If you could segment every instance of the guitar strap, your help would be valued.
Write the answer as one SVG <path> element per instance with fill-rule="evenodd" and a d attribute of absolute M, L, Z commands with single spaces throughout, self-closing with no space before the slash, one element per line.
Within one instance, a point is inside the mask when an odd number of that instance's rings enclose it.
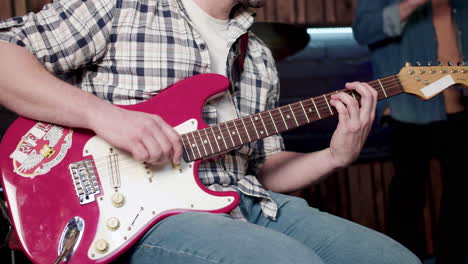
<path fill-rule="evenodd" d="M 247 51 L 248 41 L 248 33 L 245 33 L 240 37 L 240 41 L 239 45 L 240 53 L 238 64 L 239 70 L 239 74 L 242 74 L 244 69 L 244 63 Z"/>
<path fill-rule="evenodd" d="M 228 74 L 228 77 L 231 81 L 231 92 L 234 97 L 238 91 L 240 86 L 241 76 L 244 70 L 245 59 L 247 55 L 248 37 L 248 33 L 244 33 L 244 34 L 240 36 L 237 42 L 235 47 L 236 51 L 236 56 L 231 66 L 231 70 Z"/>

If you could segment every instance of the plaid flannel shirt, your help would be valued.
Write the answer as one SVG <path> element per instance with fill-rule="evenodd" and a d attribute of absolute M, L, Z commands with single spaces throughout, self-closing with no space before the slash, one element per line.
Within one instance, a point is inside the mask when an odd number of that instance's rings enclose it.
<path fill-rule="evenodd" d="M 134 104 L 150 98 L 176 82 L 192 75 L 210 72 L 210 60 L 207 46 L 193 26 L 182 4 L 177 0 L 87 0 L 60 0 L 45 6 L 43 10 L 36 14 L 32 13 L 0 22 L 0 40 L 23 46 L 37 57 L 47 70 L 68 82 L 109 102 L 117 104 Z M 240 36 L 247 32 L 253 21 L 253 15 L 251 11 L 239 6 L 233 13 L 229 24 L 230 50 L 227 63 L 227 76 L 231 79 L 233 102 L 237 107 L 239 116 L 246 116 L 276 107 L 279 96 L 279 83 L 273 59 L 270 52 L 260 40 L 250 32 L 247 52 L 242 76 L 234 63 L 240 55 L 240 50 L 237 44 Z M 226 154 L 224 158 L 202 162 L 199 168 L 199 177 L 204 184 L 214 190 L 237 190 L 249 196 L 258 197 L 262 207 L 264 215 L 271 219 L 276 219 L 277 206 L 268 193 L 255 176 L 268 156 L 284 149 L 282 139 L 278 134 L 243 146 Z M 208 103 L 203 110 L 205 120 L 209 124 L 216 124 L 216 109 Z M 242 219 L 242 214 L 237 207 L 231 215 Z"/>

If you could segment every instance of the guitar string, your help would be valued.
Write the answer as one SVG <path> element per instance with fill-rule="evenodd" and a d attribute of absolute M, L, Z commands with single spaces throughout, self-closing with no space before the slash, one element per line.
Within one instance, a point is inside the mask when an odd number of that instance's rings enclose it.
<path fill-rule="evenodd" d="M 138 162 L 133 160 L 131 156 L 126 155 L 126 157 L 122 159 L 118 159 L 122 164 L 118 169 L 121 174 L 127 173 L 126 172 L 130 171 L 139 166 L 145 169 L 146 165 L 138 163 L 138 165 L 134 164 Z M 209 155 L 205 149 L 205 155 L 202 153 L 202 148 L 200 147 L 198 153 L 199 152 L 200 156 L 201 157 L 197 158 L 194 151 L 191 152 L 195 155 L 191 155 L 196 159 L 199 159 L 205 156 L 216 154 L 214 153 L 222 153 L 224 152 L 218 149 L 220 152 L 211 153 L 210 151 Z M 272 121 L 267 122 L 267 120 L 264 120 L 265 124 L 265 126 L 267 126 L 271 129 L 274 122 L 274 120 L 269 119 Z M 248 133 L 247 129 L 246 131 L 245 129 L 245 133 L 241 132 L 239 134 L 244 138 Z M 235 124 L 233 120 L 232 121 L 228 121 L 225 125 L 229 125 L 230 122 L 230 124 L 235 126 Z M 193 134 L 191 135 L 195 138 L 198 138 L 203 140 L 203 136 L 196 136 Z M 308 114 L 302 110 L 301 111 L 300 113 L 305 113 L 300 116 L 304 117 Z M 223 133 L 227 131 L 231 128 L 233 128 L 233 126 L 229 126 L 231 127 L 227 129 L 223 129 Z M 386 90 L 387 92 L 392 89 L 395 90 L 394 86 L 391 88 L 387 88 Z M 102 167 L 103 164 L 96 164 L 97 167 Z M 318 102 L 318 104 L 322 104 L 326 101 L 322 100 L 321 102 Z M 354 92 L 351 90 L 344 90 L 342 91 L 349 92 Z M 327 107 L 321 108 L 321 110 L 328 109 L 328 105 Z M 288 110 L 285 114 L 288 112 L 292 112 L 295 110 Z M 202 144 L 202 142 L 198 141 L 197 144 Z M 335 94 L 335 92 L 331 92 L 330 95 Z M 109 173 L 106 174 L 110 177 L 112 177 L 112 175 L 109 176 Z M 299 102 L 295 102 L 297 103 L 292 103 L 295 104 L 299 104 Z M 276 123 L 280 123 L 284 121 L 280 121 Z M 295 129 L 297 126 L 293 124 Z M 231 142 L 236 143 L 232 139 Z M 218 124 L 219 127 L 223 124 Z M 296 115 L 296 119 L 298 116 L 300 115 Z M 212 140 L 209 137 L 208 140 Z M 108 166 L 107 162 L 105 165 Z M 300 108 L 295 108 L 296 110 Z M 401 87 L 398 88 L 401 90 Z M 126 162 L 126 161 L 130 161 L 131 162 Z M 328 95 L 327 93 L 326 96 Z M 308 100 L 310 99 L 305 99 Z M 277 133 L 272 133 L 275 134 Z M 188 134 L 183 134 L 186 135 Z M 211 134 L 214 135 L 216 134 Z"/>
<path fill-rule="evenodd" d="M 320 118 L 319 112 L 320 113 L 325 110 L 325 114 L 329 114 L 331 108 L 329 104 L 332 95 L 338 92 L 334 91 L 320 96 L 307 99 L 297 102 L 285 105 L 277 108 L 252 115 L 250 116 L 258 116 L 263 119 L 262 114 L 274 113 L 275 118 L 279 118 L 282 113 L 286 114 L 291 113 L 297 119 L 304 118 L 308 120 L 309 114 L 315 114 Z M 379 82 L 377 86 L 378 80 L 370 82 L 368 84 L 374 83 L 376 87 L 372 87 L 377 91 L 379 95 L 384 95 L 381 99 L 385 99 L 387 92 L 392 92 L 396 90 L 400 90 L 398 83 L 394 83 L 399 80 L 395 76 L 391 76 L 394 78 L 392 86 L 382 89 Z M 235 121 L 248 119 L 248 116 L 225 122 L 229 130 L 237 126 Z M 284 121 L 274 122 L 272 123 L 268 121 L 269 117 L 267 117 L 268 127 L 272 130 L 271 124 L 276 124 L 287 123 Z M 246 124 L 249 125 L 249 129 L 258 127 L 252 122 L 247 120 Z M 209 137 L 214 133 L 210 132 L 206 132 L 206 129 L 201 129 L 200 132 L 201 134 L 204 130 L 204 134 Z M 357 93 L 353 90 L 339 90 L 339 92 L 353 93 Z M 313 110 L 308 113 L 304 113 L 303 115 L 304 109 L 301 108 L 309 108 Z M 290 125 L 293 127 L 298 127 L 292 122 L 293 120 L 290 116 L 287 121 L 292 120 Z M 290 110 L 291 109 L 284 110 L 283 108 L 293 107 L 294 105 L 294 109 Z M 225 128 L 217 129 L 223 132 L 222 133 L 226 132 Z M 199 144 L 203 141 L 197 140 L 193 143 Z M 388 82 L 382 82 L 382 87 L 384 84 L 388 86 Z M 204 137 L 194 136 L 196 140 Z M 280 115 L 272 111 L 281 111 Z M 403 83 L 407 80 L 403 80 L 402 81 L 400 77 L 400 83 Z M 326 101 L 321 98 L 325 96 L 327 98 Z M 318 111 L 314 110 L 317 105 Z M 297 111 L 299 111 L 299 115 L 296 115 Z M 397 89 L 393 89 L 396 85 Z M 189 139 L 190 142 L 194 139 Z M 359 98 L 360 96 L 358 93 L 357 95 Z M 317 119 L 311 118 L 315 121 Z M 331 114 L 335 114 L 336 111 Z M 221 124 L 217 125 L 221 127 Z M 307 122 L 306 124 L 311 122 Z"/>
<path fill-rule="evenodd" d="M 184 137 L 184 136 L 189 139 L 185 139 L 186 142 L 199 145 L 203 143 L 204 139 L 203 136 L 207 137 L 210 140 L 209 136 L 214 139 L 216 134 L 216 130 L 215 133 L 211 133 L 213 132 L 207 133 L 205 128 L 201 130 L 197 130 L 201 132 L 201 135 L 202 134 L 206 134 L 201 136 L 196 136 L 192 133 L 192 139 L 188 138 L 190 133 L 184 134 L 181 136 Z M 218 127 L 218 134 L 221 133 L 222 135 L 221 136 L 226 139 L 229 135 L 225 135 L 234 128 L 235 124 L 233 120 L 219 124 L 215 125 Z M 245 134 L 242 128 L 240 134 L 241 135 L 234 135 L 234 139 L 240 136 L 244 137 L 249 133 L 246 130 L 256 127 L 257 127 L 251 120 L 244 123 L 246 124 Z M 95 161 L 96 166 L 101 166 L 100 162 L 103 161 L 107 164 L 109 160 L 107 160 L 109 156 L 102 156 L 104 157 L 96 158 Z M 268 135 L 268 128 L 272 129 L 272 125 L 274 121 L 269 118 L 268 119 L 264 119 L 264 123 L 266 127 L 266 129 L 265 129 Z M 321 102 L 320 100 L 315 100 L 317 105 L 317 106 L 321 105 L 325 102 L 322 98 Z M 303 114 L 302 113 L 299 115 L 295 115 L 297 120 L 298 117 L 299 119 L 305 117 L 307 113 Z M 236 142 L 228 137 L 227 141 L 231 143 L 232 144 L 234 148 Z M 304 104 L 302 105 L 306 108 L 313 107 L 313 105 L 309 103 L 310 104 Z M 289 110 L 287 111 L 282 111 L 284 114 L 291 113 L 293 112 Z M 328 107 L 321 107 L 320 106 L 319 111 L 321 110 L 328 109 Z M 197 151 L 201 156 L 205 156 L 201 153 L 202 149 L 201 148 L 200 151 Z M 295 107 L 294 106 L 293 111 L 299 109 L 299 108 Z M 279 114 L 274 114 L 274 116 L 278 117 L 281 115 Z M 281 111 L 280 108 L 282 107 L 277 107 L 278 111 Z M 310 114 L 314 114 L 317 115 L 315 111 Z M 276 122 L 278 124 L 284 121 L 279 121 L 281 122 Z M 258 114 L 253 115 L 257 115 L 261 116 L 259 112 Z M 222 128 L 223 124 L 226 128 Z M 311 100 L 312 98 L 308 99 L 306 100 Z M 207 154 L 207 151 L 203 151 Z M 218 150 L 220 150 L 221 151 L 222 150 L 218 148 Z M 350 91 L 348 90 L 348 92 L 352 92 Z M 195 148 L 193 147 L 191 146 L 191 148 Z"/>
<path fill-rule="evenodd" d="M 197 159 L 210 155 L 217 153 L 222 153 L 226 150 L 222 150 L 218 148 L 218 151 L 214 153 L 209 152 L 204 150 L 205 154 L 202 153 L 202 148 L 203 147 L 198 147 L 197 151 L 199 155 L 195 154 L 195 147 L 190 146 L 191 148 L 192 156 L 196 159 Z M 215 138 L 213 135 L 217 135 L 214 133 L 205 133 L 207 132 L 203 133 L 206 134 L 206 137 L 204 140 L 203 136 L 196 136 L 192 134 L 193 139 L 189 139 L 187 143 L 197 144 L 199 146 L 204 143 L 202 142 L 207 139 L 210 140 L 209 134 L 210 135 L 214 137 L 210 138 Z M 225 128 L 218 128 L 218 131 L 220 131 L 222 137 L 227 138 L 226 133 L 227 132 L 235 126 L 235 125 L 234 121 L 230 121 L 220 124 L 216 125 L 219 127 L 224 124 L 227 129 Z M 247 124 L 245 132 L 246 133 L 242 132 L 236 137 L 239 137 L 245 138 L 248 133 L 247 128 L 247 127 L 251 128 L 256 126 L 253 122 L 249 121 Z M 266 120 L 264 120 L 264 123 L 267 128 L 265 129 L 268 136 L 268 128 L 273 129 L 272 124 L 276 123 L 275 122 L 269 118 Z M 307 114 L 308 113 L 301 114 L 305 111 L 300 111 L 300 115 L 296 115 L 296 119 L 299 118 L 304 118 Z M 318 101 L 320 100 L 316 100 L 316 104 L 319 105 L 324 105 L 324 100 Z M 236 142 L 233 140 L 228 139 L 229 142 L 232 143 L 233 147 L 235 147 Z M 100 166 L 97 161 L 101 159 L 101 158 L 96 158 L 95 161 L 96 166 Z M 328 105 L 325 107 L 320 107 L 320 110 L 328 109 Z M 292 124 L 291 129 L 298 127 L 294 124 Z M 289 110 L 283 113 L 289 113 L 293 113 L 291 112 L 293 111 Z M 101 157 L 104 159 L 108 159 L 108 156 L 103 156 L 105 157 Z M 285 122 L 280 120 L 277 124 L 279 124 L 283 122 Z M 188 133 L 181 136 L 187 136 L 188 138 Z M 310 114 L 314 114 L 317 115 L 315 111 Z M 278 117 L 279 117 L 279 114 L 274 114 Z M 192 143 L 194 138 L 196 142 Z M 306 109 L 307 105 L 303 104 Z M 392 89 L 388 88 L 387 91 L 388 91 Z M 121 159 L 119 160 L 124 161 L 125 159 Z M 345 92 L 352 92 L 349 90 Z M 131 159 L 131 157 L 127 158 L 126 159 Z M 298 102 L 294 103 L 298 105 Z M 295 108 L 296 110 L 300 108 Z M 313 105 L 308 105 L 308 106 L 312 106 Z M 106 161 L 106 166 L 107 164 L 107 160 Z M 259 115 L 261 114 L 257 114 L 255 115 Z M 239 143 L 243 143 L 242 141 Z M 201 156 L 198 158 L 196 157 Z M 241 140 L 240 138 L 238 139 Z M 184 147 L 186 150 L 185 146 Z"/>
<path fill-rule="evenodd" d="M 379 80 L 374 80 L 366 83 L 372 86 L 373 83 L 375 86 L 379 85 L 379 87 L 373 87 L 379 94 L 386 95 L 384 94 L 380 85 L 381 82 L 383 86 L 390 84 L 393 84 L 384 89 L 387 93 L 395 90 L 401 90 L 397 82 L 399 81 L 401 84 L 406 83 L 406 80 L 413 79 L 412 75 L 411 77 L 406 79 L 398 78 L 399 75 L 395 75 L 381 78 L 379 84 Z M 319 109 L 319 113 L 323 110 L 327 110 L 329 113 L 329 108 L 327 102 L 321 98 L 324 96 L 328 97 L 336 93 L 336 91 L 325 94 L 321 96 L 314 97 L 296 102 L 270 110 L 268 111 L 272 111 L 276 110 L 281 111 L 280 108 L 291 105 L 297 105 L 298 107 L 293 109 L 293 111 L 289 110 L 282 112 L 285 113 L 292 113 L 296 110 L 301 110 L 299 115 L 295 115 L 296 119 L 300 118 L 304 118 L 309 115 L 306 113 L 302 114 L 303 110 L 301 109 L 300 102 L 309 101 L 315 98 L 320 98 L 314 101 Z M 221 135 L 227 137 L 225 133 L 236 126 L 235 121 L 243 118 L 238 119 L 229 121 L 224 123 L 215 125 L 221 127 L 222 124 L 224 124 L 227 128 L 219 128 L 218 130 Z M 197 141 L 193 142 L 199 146 L 203 144 L 204 139 L 203 136 L 196 136 L 192 134 L 193 138 Z M 271 124 L 279 124 L 282 122 L 273 122 L 266 120 L 265 125 L 272 129 Z M 210 134 L 214 138 L 215 133 L 205 131 L 205 137 L 209 138 Z M 256 128 L 255 124 L 249 120 L 246 125 L 250 123 L 249 129 Z M 306 108 L 312 108 L 313 104 L 307 103 L 309 104 L 301 104 Z M 353 90 L 347 90 L 343 89 L 338 91 L 345 92 L 349 93 L 356 92 Z M 108 157 L 105 156 L 95 159 L 95 162 L 101 159 L 105 159 Z M 261 118 L 261 114 L 265 114 L 267 112 L 261 112 L 263 113 L 258 113 L 251 116 L 259 115 Z M 194 147 L 190 146 L 191 152 L 195 154 Z M 181 137 L 186 136 L 194 132 L 188 132 L 190 133 L 182 134 Z M 244 137 L 248 134 L 248 131 L 245 133 L 242 132 L 243 135 L 238 135 Z M 313 111 L 308 113 L 317 115 L 317 111 Z M 189 139 L 185 141 L 188 143 L 194 140 L 193 139 Z M 199 130 L 200 132 L 204 130 L 209 129 L 207 128 Z M 218 149 L 222 154 L 224 150 Z M 210 151 L 210 154 L 206 153 L 207 151 L 204 153 L 207 155 L 212 155 Z M 293 122 L 293 128 L 297 127 Z M 277 118 L 281 115 L 275 114 Z M 198 158 L 202 158 L 204 155 L 202 155 Z M 231 142 L 236 143 L 232 139 Z M 199 153 L 202 154 L 200 149 Z M 185 145 L 183 149 L 186 149 Z M 195 155 L 192 155 L 195 159 Z M 244 119 L 248 117 L 243 117 Z M 219 153 L 216 152 L 212 154 Z M 306 123 L 301 125 L 308 124 Z"/>
<path fill-rule="evenodd" d="M 312 101 L 313 99 L 320 113 L 325 109 L 327 114 L 329 113 L 331 108 L 327 102 L 331 100 L 331 96 L 337 92 L 332 92 L 318 97 L 319 98 L 311 98 L 304 100 L 279 107 L 271 110 L 240 118 L 216 125 L 218 127 L 222 127 L 218 131 L 224 135 L 226 131 L 232 131 L 232 129 L 238 126 L 235 121 L 245 121 L 244 129 L 240 126 L 241 131 L 245 135 L 249 134 L 247 130 L 261 126 L 257 119 L 257 126 L 248 117 L 259 117 L 263 119 L 264 123 L 267 128 L 265 129 L 268 133 L 268 127 L 271 131 L 273 129 L 272 124 L 282 124 L 286 123 L 285 128 L 289 124 L 284 120 L 271 120 L 270 115 L 265 118 L 264 114 L 272 113 L 271 117 L 280 118 L 282 114 L 287 115 L 292 114 L 293 117 L 290 116 L 287 118 L 291 127 L 297 127 L 297 124 L 293 123 L 294 119 L 303 121 L 312 114 L 318 115 Z M 201 134 L 205 134 L 202 136 L 193 136 L 187 140 L 192 142 L 195 137 L 194 144 L 200 144 L 203 140 L 205 138 L 217 138 L 213 136 L 214 132 L 205 132 L 212 127 L 199 130 Z M 352 93 L 356 92 L 352 90 L 342 90 L 339 92 Z M 305 113 L 303 108 L 311 109 L 313 110 Z M 396 89 L 387 88 L 386 91 L 389 92 Z M 327 101 L 322 99 L 323 96 L 327 97 Z M 279 114 L 273 112 L 275 111 L 282 112 Z M 380 89 L 376 92 L 381 93 Z M 314 117 L 310 117 L 315 121 Z M 224 125 L 227 129 L 221 126 Z M 336 110 L 332 113 L 335 114 Z M 289 108 L 286 110 L 283 108 Z M 360 97 L 359 93 L 357 96 Z M 377 90 L 374 86 L 373 88 Z M 183 135 L 190 134 L 188 133 Z M 307 122 L 306 124 L 311 122 Z"/>
<path fill-rule="evenodd" d="M 197 152 L 201 155 L 196 155 L 195 150 L 195 146 L 194 148 L 191 144 L 189 149 L 188 151 L 185 145 L 184 146 L 184 150 L 188 153 L 186 154 L 191 155 L 187 152 L 191 150 L 192 156 L 196 159 L 198 159 L 197 156 L 201 156 L 198 158 L 201 158 L 206 155 L 212 155 L 210 154 L 212 153 L 208 154 L 206 150 L 204 156 L 199 146 L 196 152 Z M 315 100 L 316 106 L 320 105 L 319 112 L 326 109 L 329 110 L 328 104 L 324 105 L 325 101 L 321 99 L 324 96 L 329 96 L 336 93 L 337 92 L 331 92 L 318 97 L 319 98 L 322 100 Z M 195 142 L 192 144 L 196 144 L 196 146 L 198 146 L 202 145 L 202 144 L 205 139 L 201 136 L 195 136 L 191 131 L 190 133 L 184 134 L 181 136 L 184 137 L 184 136 L 188 137 L 188 134 L 192 133 L 192 135 L 193 139 L 184 140 L 190 144 L 195 138 Z M 387 85 L 389 80 L 387 79 L 393 79 L 389 82 L 393 83 L 392 87 L 388 87 L 385 91 L 390 92 L 396 86 L 394 85 L 398 86 L 398 83 L 394 83 L 398 81 L 398 76 L 394 75 L 394 76 L 385 77 L 386 81 L 382 82 L 382 85 Z M 233 119 L 232 121 L 225 122 L 224 126 L 228 128 L 226 129 L 224 128 L 218 128 L 219 133 L 221 133 L 221 136 L 224 137 L 226 136 L 226 131 L 228 131 L 234 127 L 235 123 Z M 275 123 L 273 122 L 275 121 L 268 121 L 264 124 L 272 129 L 271 125 Z M 301 112 L 301 115 L 296 115 L 296 119 L 306 117 L 307 113 L 302 114 Z M 214 136 L 211 138 L 215 138 L 213 133 L 208 133 L 205 131 L 206 136 L 210 140 L 209 135 L 210 135 Z M 253 122 L 247 122 L 247 124 L 250 123 L 249 127 L 251 128 L 253 127 L 257 128 Z M 242 134 L 237 136 L 246 138 L 244 137 L 248 134 L 247 130 L 246 133 L 242 132 Z M 372 86 L 372 83 L 376 84 L 379 80 L 375 80 L 367 83 Z M 307 108 L 312 107 L 312 104 L 308 103 L 310 104 L 303 104 L 303 106 Z M 340 90 L 340 91 L 352 93 L 354 91 L 352 90 Z M 222 152 L 226 150 L 222 150 L 218 148 L 218 152 L 214 152 L 217 153 L 224 153 Z M 382 90 L 375 87 L 372 87 L 377 90 L 378 94 Z M 102 158 L 99 158 L 95 160 L 96 166 L 100 166 L 97 163 L 97 161 Z M 233 140 L 229 141 L 232 142 L 234 148 L 236 142 Z M 304 100 L 305 101 L 313 100 L 314 98 L 315 97 Z M 400 79 L 401 84 L 402 83 L 406 81 L 405 80 L 401 80 L 401 77 Z M 258 115 L 263 119 L 261 116 L 261 112 L 257 114 L 254 115 Z M 294 103 L 290 105 L 299 104 L 299 102 L 298 102 Z M 277 107 L 278 111 L 280 111 L 281 107 Z M 104 156 L 103 158 L 104 160 L 108 157 Z M 219 127 L 223 124 L 218 124 L 218 127 Z M 289 110 L 286 112 L 294 112 Z M 293 128 L 297 127 L 294 124 Z M 315 115 L 317 115 L 316 111 L 315 110 Z M 281 122 L 277 122 L 278 125 Z M 268 129 L 266 129 L 268 135 Z M 278 116 L 275 117 L 279 117 L 277 114 L 274 114 Z M 397 87 L 400 88 L 401 91 L 401 87 Z M 239 143 L 243 143 L 242 141 Z M 384 79 L 383 77 L 381 80 Z M 241 140 L 240 137 L 239 140 Z M 326 107 L 321 107 L 324 106 Z M 296 110 L 298 109 L 297 107 Z M 204 130 L 206 129 L 201 129 Z"/>

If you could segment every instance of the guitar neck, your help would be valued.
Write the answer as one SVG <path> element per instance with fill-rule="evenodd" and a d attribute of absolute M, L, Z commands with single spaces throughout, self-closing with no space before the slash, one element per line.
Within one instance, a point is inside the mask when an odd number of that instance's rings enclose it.
<path fill-rule="evenodd" d="M 279 133 L 283 132 L 332 116 L 337 115 L 337 111 L 330 105 L 331 95 L 336 93 L 343 92 L 347 93 L 359 100 L 361 95 L 351 90 L 344 89 L 310 98 L 297 102 L 289 104 L 270 110 L 247 116 L 222 123 L 181 135 L 184 148 L 184 158 L 187 162 L 206 158 L 218 155 L 247 143 L 251 142 Z M 367 83 L 378 92 L 378 99 L 384 99 L 402 93 L 403 89 L 398 75 L 375 80 Z"/>

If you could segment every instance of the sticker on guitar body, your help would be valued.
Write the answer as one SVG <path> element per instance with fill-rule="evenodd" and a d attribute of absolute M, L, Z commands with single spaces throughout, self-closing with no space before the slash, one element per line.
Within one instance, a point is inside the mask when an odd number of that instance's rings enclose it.
<path fill-rule="evenodd" d="M 72 143 L 72 129 L 62 127 L 54 125 L 38 122 L 35 126 L 30 129 L 22 138 L 15 150 L 10 156 L 13 161 L 14 172 L 21 176 L 26 177 L 33 178 L 38 175 L 42 175 L 48 173 L 51 169 L 62 161 L 66 154 Z"/>

